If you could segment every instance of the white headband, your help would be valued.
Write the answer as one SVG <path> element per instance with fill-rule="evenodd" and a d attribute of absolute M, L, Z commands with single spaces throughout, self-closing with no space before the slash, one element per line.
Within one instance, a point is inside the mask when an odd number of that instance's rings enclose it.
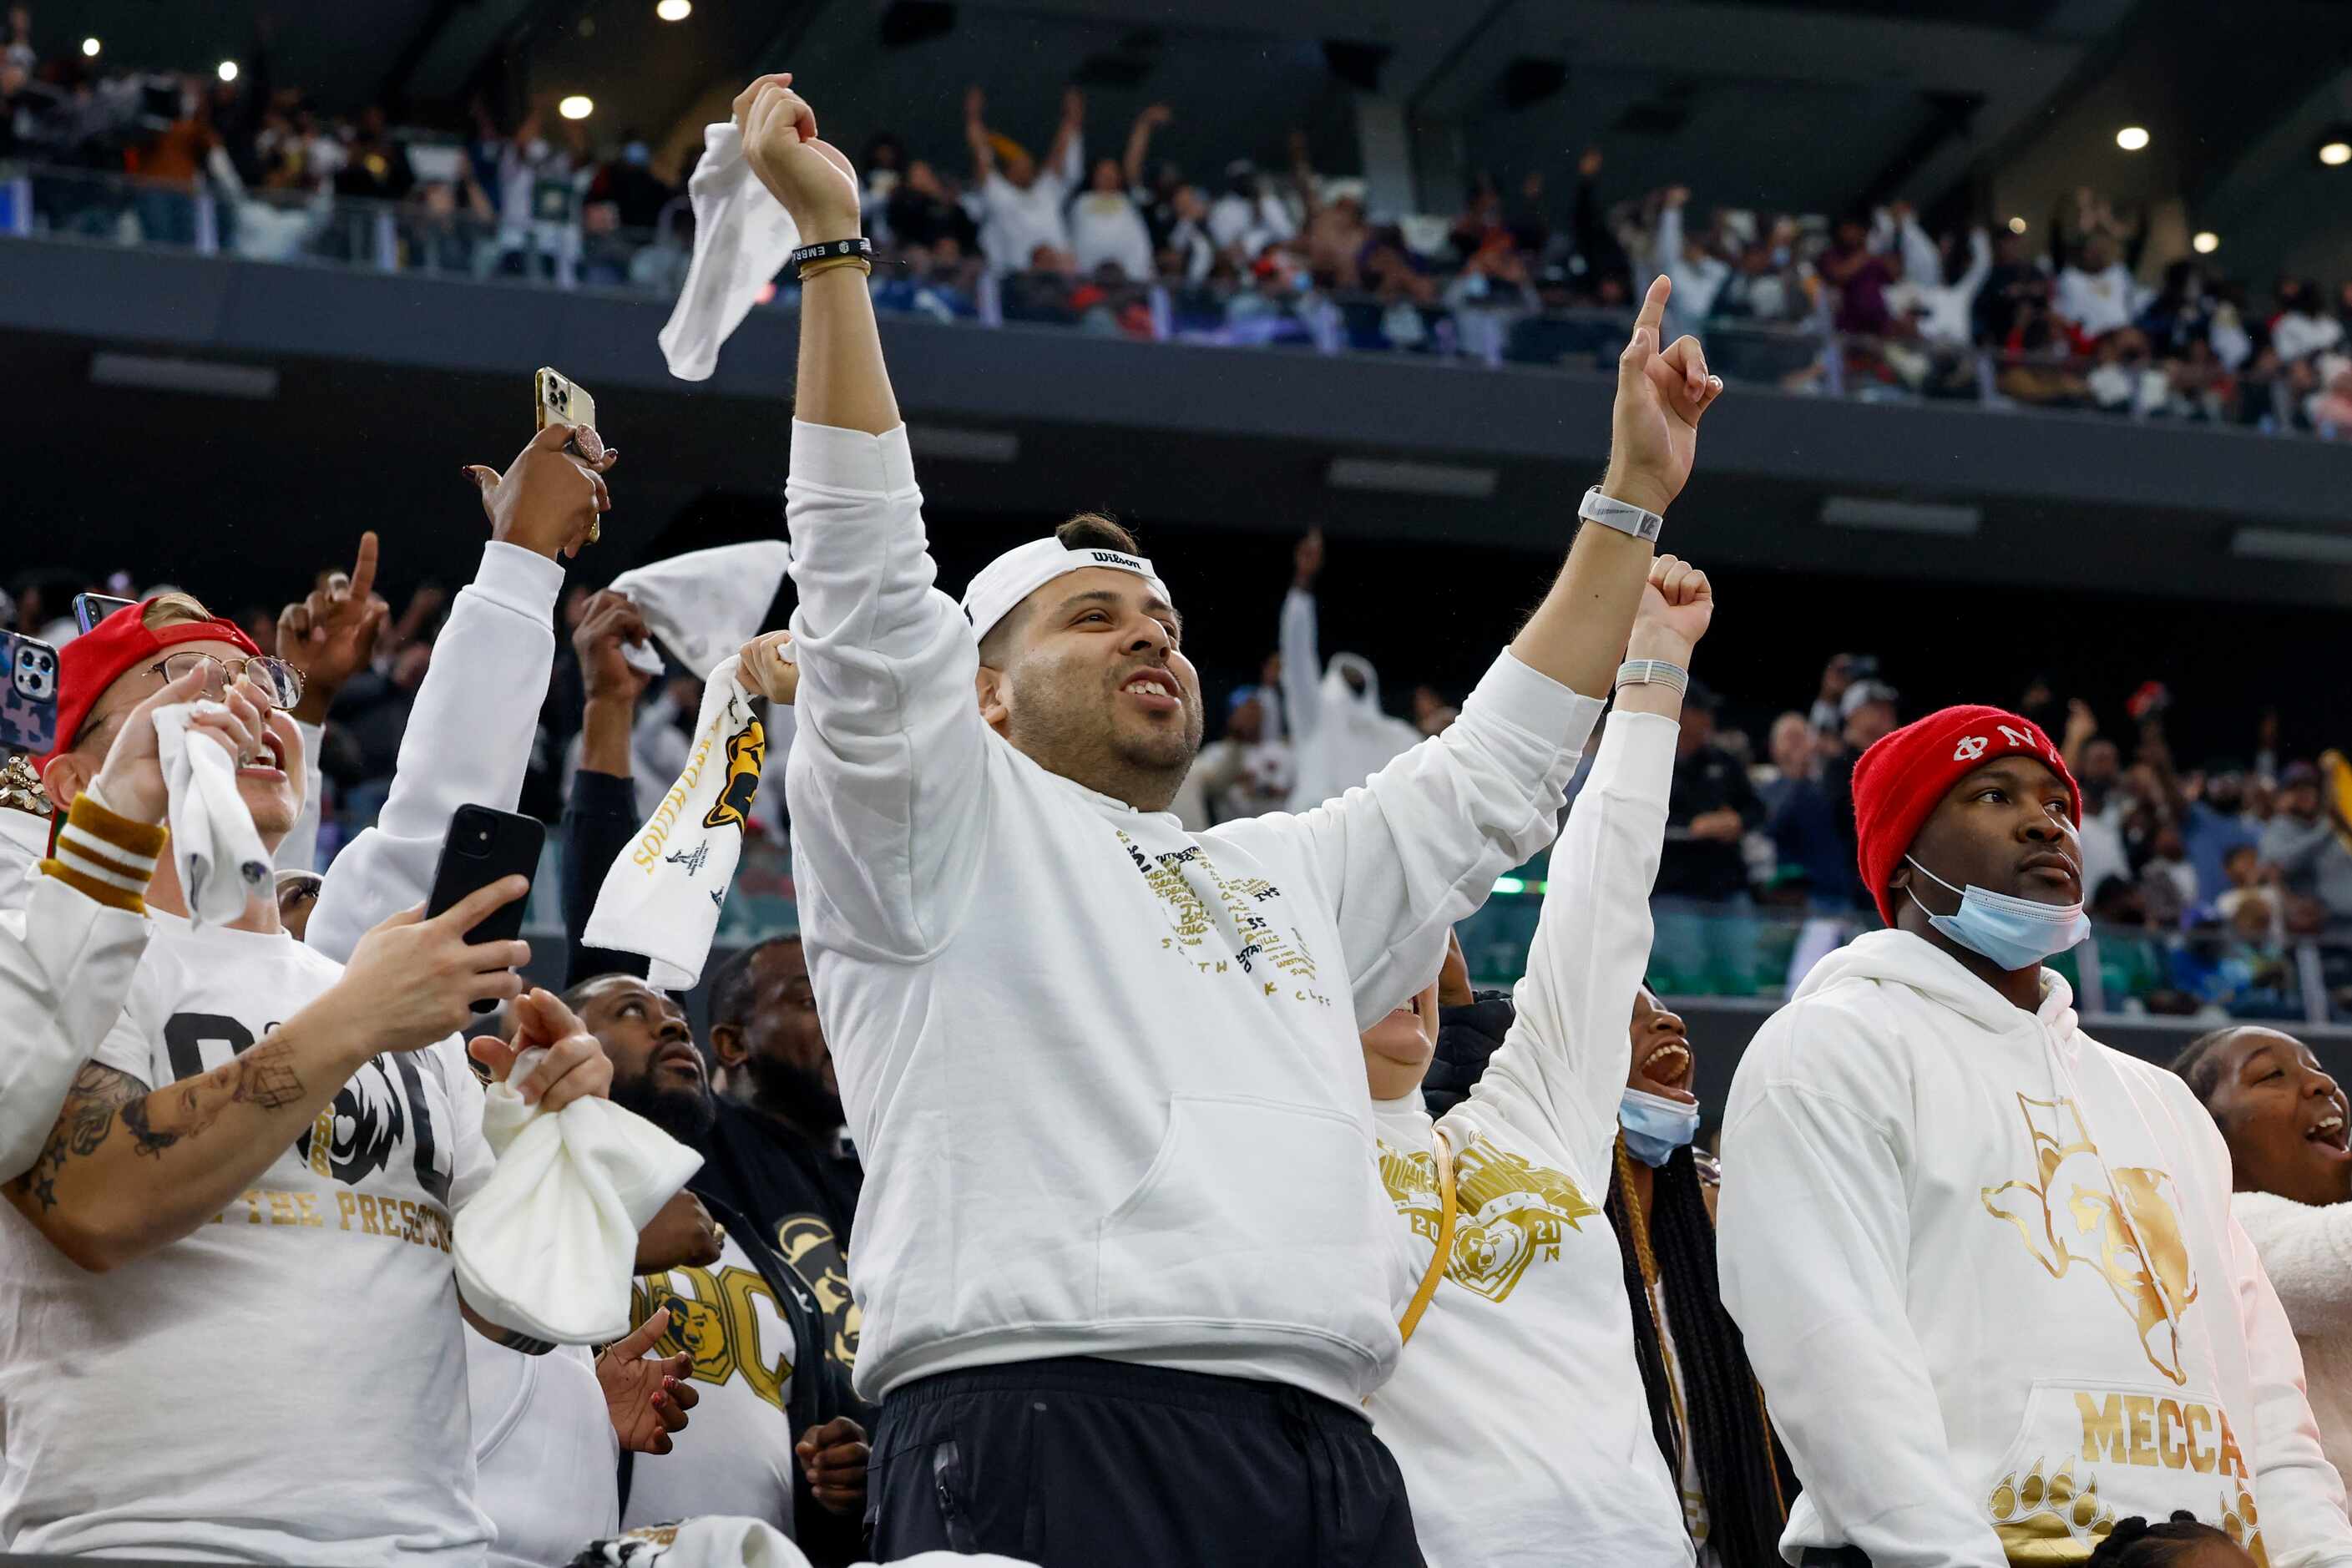
<path fill-rule="evenodd" d="M 1171 600 L 1167 590 L 1148 559 L 1103 548 L 1069 549 L 1052 536 L 1024 543 L 999 556 L 971 579 L 961 604 L 971 622 L 976 638 L 984 638 L 998 623 L 1033 592 L 1063 574 L 1097 567 L 1125 571 L 1140 576 L 1161 600 Z"/>

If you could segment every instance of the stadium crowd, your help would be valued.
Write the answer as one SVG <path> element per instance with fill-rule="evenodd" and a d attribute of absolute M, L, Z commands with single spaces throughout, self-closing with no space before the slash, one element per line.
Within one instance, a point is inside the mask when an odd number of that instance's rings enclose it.
<path fill-rule="evenodd" d="M 761 78 L 736 101 L 751 173 L 796 224 L 803 323 L 785 498 L 792 629 L 764 633 L 746 554 L 659 563 L 576 600 L 566 584 L 625 479 L 593 427 L 551 424 L 502 469 L 473 469 L 491 537 L 471 584 L 399 616 L 375 593 L 377 538 L 276 616 L 222 616 L 179 586 L 117 604 L 32 584 L 11 612 L 62 646 L 16 661 L 8 722 L 53 697 L 54 735 L 12 766 L 1 822 L 0 1545 L 16 1552 L 320 1563 L 833 1563 L 983 1552 L 1036 1564 L 1772 1563 L 2351 1564 L 2352 1355 L 2344 1342 L 2352 1180 L 2346 1096 L 2293 1035 L 2232 1023 L 2161 1070 L 2095 1042 L 2055 961 L 2084 939 L 2086 889 L 2154 923 L 2289 927 L 2342 880 L 2333 780 L 2271 755 L 2182 774 L 2165 744 L 2161 690 L 2134 698 L 2132 754 L 2052 694 L 1905 717 L 1873 658 L 1841 653 L 1753 772 L 1692 674 L 1717 607 L 1706 574 L 1656 548 L 1723 384 L 1696 335 L 1671 336 L 1672 274 L 1647 284 L 1618 361 L 1611 458 L 1549 592 L 1458 705 L 1430 690 L 1391 717 L 1367 660 L 1318 647 L 1319 534 L 1300 541 L 1265 679 L 1232 693 L 1214 743 L 1191 650 L 1234 629 L 1187 619 L 1130 532 L 1085 513 L 940 592 L 868 285 L 860 183 L 787 79 Z M 1648 984 L 1654 939 L 1693 902 L 1751 899 L 1787 857 L 1806 898 L 1877 924 L 1816 963 L 1746 1052 L 1706 1153 L 1691 1034 Z M 478 929 L 530 890 L 519 874 L 427 900 L 525 792 L 551 705 L 572 714 L 560 960 Z M 1504 872 L 1542 856 L 1542 913 L 1517 987 L 1475 993 L 1452 934 Z M 704 966 L 747 837 L 790 836 L 803 928 Z M 371 817 L 321 848 L 321 778 L 333 733 L 391 756 Z M 205 589 L 223 605 L 250 595 L 225 552 Z"/>
<path fill-rule="evenodd" d="M 1507 191 L 1483 174 L 1456 215 L 1374 211 L 1363 178 L 1318 173 L 1298 132 L 1275 168 L 1238 156 L 1205 178 L 1150 152 L 1174 109 L 1152 104 L 1109 143 L 1091 142 L 1084 96 L 1067 89 L 1042 151 L 1006 132 L 977 86 L 966 95 L 964 146 L 913 148 L 888 132 L 871 137 L 859 162 L 877 309 L 950 320 L 1020 321 L 1139 338 L 1606 365 L 1650 278 L 1675 279 L 1674 328 L 1703 336 L 1721 374 L 1802 391 L 1966 399 L 2335 436 L 2352 428 L 2352 281 L 2279 277 L 2264 296 L 2197 256 L 2174 259 L 2144 281 L 2147 220 L 2084 188 L 2028 242 L 2022 219 L 1930 229 L 1907 202 L 1827 216 L 1696 205 L 1690 187 L 1611 193 L 1601 150 L 1584 151 L 1569 181 L 1539 168 Z M 675 294 L 693 243 L 687 167 L 665 181 L 646 137 L 631 129 L 602 143 L 542 103 L 503 121 L 478 98 L 465 126 L 392 129 L 379 106 L 332 114 L 272 75 L 266 26 L 234 80 L 111 70 L 56 41 L 37 47 L 29 10 L 16 6 L 0 78 L 0 159 L 34 165 L 31 223 L 131 243 L 194 244 L 207 222 L 218 247 L 261 259 L 306 256 L 474 276 L 521 276 Z M 133 176 L 96 184 L 75 169 Z"/>

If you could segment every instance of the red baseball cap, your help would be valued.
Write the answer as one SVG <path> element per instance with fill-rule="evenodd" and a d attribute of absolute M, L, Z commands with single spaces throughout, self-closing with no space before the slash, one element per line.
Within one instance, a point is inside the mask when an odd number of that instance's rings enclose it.
<path fill-rule="evenodd" d="M 1895 912 L 1886 884 L 1920 829 L 1955 783 L 1973 771 L 2009 753 L 2022 752 L 2048 766 L 2068 786 L 2073 819 L 2079 825 L 2082 816 L 2081 792 L 2059 751 L 2039 726 L 2020 715 L 1990 706 L 1958 706 L 1945 709 L 1885 735 L 1866 750 L 1856 763 L 1853 785 L 1860 872 L 1885 923 L 1895 925 Z"/>
<path fill-rule="evenodd" d="M 144 613 L 153 599 L 111 612 L 90 630 L 58 649 L 58 707 L 55 747 L 35 764 L 44 776 L 52 762 L 73 747 L 96 700 L 121 676 L 162 656 L 163 650 L 173 645 L 196 641 L 226 641 L 252 658 L 261 651 L 237 625 L 224 618 L 183 622 L 152 629 L 144 624 Z"/>

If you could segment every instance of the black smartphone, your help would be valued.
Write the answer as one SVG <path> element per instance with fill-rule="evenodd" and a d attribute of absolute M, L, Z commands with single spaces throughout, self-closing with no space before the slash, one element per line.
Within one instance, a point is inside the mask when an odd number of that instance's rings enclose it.
<path fill-rule="evenodd" d="M 76 595 L 73 603 L 76 623 L 81 632 L 86 634 L 93 630 L 100 622 L 117 611 L 132 606 L 139 602 L 132 599 L 84 592 Z"/>
<path fill-rule="evenodd" d="M 468 803 L 456 809 L 438 860 L 426 907 L 427 919 L 441 915 L 473 893 L 510 875 L 533 878 L 543 845 L 544 825 L 532 817 Z M 467 931 L 468 943 L 514 940 L 520 935 L 529 893 L 496 910 Z M 497 1003 L 486 1000 L 472 1005 L 477 1014 L 494 1012 Z"/>

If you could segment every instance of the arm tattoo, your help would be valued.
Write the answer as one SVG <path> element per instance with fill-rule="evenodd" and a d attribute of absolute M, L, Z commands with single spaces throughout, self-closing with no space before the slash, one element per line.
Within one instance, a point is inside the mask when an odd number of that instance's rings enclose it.
<path fill-rule="evenodd" d="M 279 1110 L 300 1100 L 305 1089 L 291 1061 L 291 1047 L 273 1037 L 240 1055 L 221 1068 L 177 1086 L 169 1098 L 173 1124 L 160 1129 L 152 1125 L 149 1100 L 123 1106 L 121 1119 L 133 1134 L 135 1154 L 155 1156 L 180 1141 L 206 1131 L 228 1104 L 251 1104 L 265 1111 Z"/>
<path fill-rule="evenodd" d="M 71 1159 L 94 1154 L 112 1132 L 117 1111 L 138 1106 L 148 1092 L 146 1085 L 127 1074 L 91 1061 L 78 1072 L 51 1134 L 33 1165 L 8 1184 L 13 1196 L 29 1198 L 46 1212 L 58 1203 L 54 1181 Z"/>

